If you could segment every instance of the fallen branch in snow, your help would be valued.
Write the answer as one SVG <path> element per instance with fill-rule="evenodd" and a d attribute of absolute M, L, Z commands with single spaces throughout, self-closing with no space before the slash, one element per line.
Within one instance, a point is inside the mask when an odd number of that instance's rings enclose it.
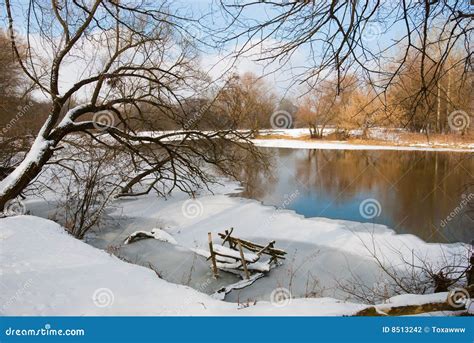
<path fill-rule="evenodd" d="M 272 258 L 275 262 L 279 259 L 285 259 L 286 252 L 280 249 L 274 248 L 275 241 L 271 241 L 265 246 L 260 245 L 253 242 L 233 237 L 231 235 L 233 231 L 233 227 L 229 230 L 231 231 L 225 230 L 225 234 L 221 233 L 217 234 L 223 239 L 223 245 L 228 242 L 230 248 L 236 250 L 239 241 L 242 247 L 254 252 L 259 256 L 262 254 L 266 254 L 272 256 Z"/>
<path fill-rule="evenodd" d="M 416 305 L 395 306 L 393 307 L 380 308 L 377 306 L 372 306 L 358 312 L 355 316 L 391 316 L 412 315 L 432 312 L 443 311 L 455 311 L 464 310 L 461 308 L 455 308 L 451 306 L 446 302 L 440 302 L 436 303 L 431 303 Z"/>
<path fill-rule="evenodd" d="M 218 290 L 210 296 L 212 297 L 212 298 L 220 300 L 224 300 L 226 295 L 232 291 L 233 290 L 237 290 L 242 289 L 253 284 L 255 281 L 265 276 L 264 273 L 256 273 L 258 274 L 254 274 L 248 279 L 239 281 L 235 283 L 222 288 Z"/>
<path fill-rule="evenodd" d="M 214 244 L 213 247 L 215 254 L 222 257 L 226 257 L 232 259 L 241 259 L 241 254 L 237 251 L 220 245 Z M 243 254 L 246 262 L 251 263 L 256 262 L 259 258 L 259 256 L 255 254 L 246 252 Z"/>
<path fill-rule="evenodd" d="M 440 298 L 446 293 L 438 293 L 423 295 L 416 295 L 418 298 L 425 297 L 429 300 L 427 302 L 409 303 L 387 303 L 368 307 L 356 313 L 356 316 L 393 316 L 412 315 L 442 311 L 465 311 L 469 313 L 473 310 L 474 304 L 471 299 L 474 297 L 474 285 L 470 285 L 465 289 L 459 289 L 448 293 L 444 301 Z M 439 300 L 433 300 L 432 297 L 438 297 Z M 408 297 L 412 295 L 404 295 Z M 460 298 L 460 293 L 463 298 Z"/>
<path fill-rule="evenodd" d="M 152 232 L 142 231 L 137 231 L 131 234 L 124 242 L 125 245 L 141 240 L 151 238 L 172 244 L 177 244 L 177 241 L 169 234 L 163 230 L 156 228 L 155 228 L 150 231 Z"/>

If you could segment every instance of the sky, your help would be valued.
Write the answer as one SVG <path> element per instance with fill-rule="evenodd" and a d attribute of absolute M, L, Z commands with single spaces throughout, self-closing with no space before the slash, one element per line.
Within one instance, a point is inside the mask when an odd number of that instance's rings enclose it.
<path fill-rule="evenodd" d="M 217 12 L 221 10 L 217 0 L 175 0 L 172 4 L 176 15 L 186 17 L 201 18 L 199 23 L 189 23 L 185 28 L 191 36 L 207 44 L 198 44 L 200 52 L 198 62 L 202 69 L 214 79 L 220 80 L 231 71 L 240 74 L 251 72 L 259 76 L 264 76 L 265 80 L 274 87 L 276 92 L 283 97 L 288 91 L 293 80 L 292 67 L 296 65 L 301 65 L 305 63 L 303 54 L 299 53 L 295 54 L 288 65 L 282 66 L 281 70 L 270 73 L 276 66 L 269 67 L 266 63 L 256 62 L 254 57 L 242 57 L 237 60 L 228 56 L 241 45 L 239 41 L 235 40 L 229 43 L 224 50 L 219 50 L 206 43 L 216 37 L 211 37 L 209 31 L 225 27 L 226 23 L 222 15 Z M 75 58 L 71 58 L 62 66 L 60 78 L 61 91 L 66 91 L 84 75 L 88 68 L 88 64 Z M 15 32 L 18 37 L 26 37 L 26 22 L 23 14 L 28 7 L 28 0 L 12 0 L 15 17 Z M 30 34 L 30 43 L 38 56 L 45 60 L 51 60 L 53 52 L 46 44 L 39 39 L 38 34 Z M 3 30 L 8 26 L 5 17 L 3 0 L 0 1 L 2 12 L 0 16 Z M 257 11 L 250 14 L 255 19 L 261 19 L 265 18 L 265 13 Z M 96 52 L 91 47 L 89 59 L 93 59 Z M 248 53 L 250 54 L 258 53 L 258 47 Z M 44 97 L 38 92 L 34 95 L 40 99 Z M 276 43 L 269 40 L 266 44 Z M 203 26 L 208 28 L 202 30 Z"/>
<path fill-rule="evenodd" d="M 222 79 L 223 74 L 230 71 L 241 74 L 247 72 L 251 72 L 264 78 L 275 90 L 280 97 L 296 97 L 306 90 L 301 86 L 295 85 L 295 81 L 301 70 L 311 67 L 309 46 L 303 46 L 296 50 L 284 64 L 280 65 L 278 61 L 270 65 L 266 62 L 256 62 L 256 57 L 261 50 L 281 42 L 272 37 L 250 51 L 244 56 L 236 60 L 228 56 L 234 52 L 242 46 L 242 39 L 229 41 L 225 46 L 219 49 L 207 44 L 199 44 L 200 56 L 197 62 L 213 79 Z M 171 3 L 175 15 L 185 17 L 200 18 L 200 22 L 186 24 L 186 30 L 192 36 L 203 43 L 214 40 L 218 37 L 214 35 L 216 30 L 225 28 L 229 18 L 226 19 L 218 0 L 176 0 Z M 73 58 L 63 68 L 61 74 L 62 89 L 66 89 L 73 85 L 84 73 L 89 66 L 83 62 Z M 397 33 L 401 31 L 397 25 L 388 29 L 382 22 L 379 26 L 368 30 L 369 44 L 376 48 L 387 44 L 396 37 Z M 259 4 L 251 7 L 243 12 L 242 16 L 252 21 L 261 21 L 276 12 L 267 12 L 271 6 Z M 41 42 L 32 37 L 32 44 L 43 58 L 48 59 L 53 53 L 45 48 Z M 17 24 L 16 29 L 20 36 L 25 34 L 24 18 L 18 15 L 14 18 Z M 19 13 L 26 8 L 27 0 L 13 0 L 15 10 Z M 235 28 L 223 32 L 227 34 L 235 33 L 239 30 Z M 315 43 L 312 47 L 317 50 L 324 50 Z M 95 51 L 91 50 L 91 59 Z M 4 12 L 0 16 L 4 18 Z M 0 5 L 4 1 L 0 0 Z"/>

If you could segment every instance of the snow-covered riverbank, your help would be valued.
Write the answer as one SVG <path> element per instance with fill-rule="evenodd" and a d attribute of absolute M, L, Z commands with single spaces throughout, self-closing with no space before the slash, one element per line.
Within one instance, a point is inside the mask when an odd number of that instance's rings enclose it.
<path fill-rule="evenodd" d="M 442 147 L 438 145 L 433 145 L 420 143 L 408 145 L 388 145 L 380 144 L 355 144 L 342 141 L 310 141 L 291 139 L 254 139 L 253 142 L 256 146 L 263 147 L 291 148 L 294 149 L 317 149 L 340 150 L 385 150 L 408 151 L 429 151 L 452 152 L 474 152 L 474 144 L 471 146 L 461 147 L 449 145 Z"/>
<path fill-rule="evenodd" d="M 19 216 L 0 220 L 1 270 L 0 314 L 6 315 L 198 315 L 352 315 L 368 306 L 328 298 L 310 299 L 293 299 L 284 306 L 275 306 L 267 301 L 262 301 L 246 306 L 215 300 L 188 287 L 169 283 L 159 278 L 152 270 L 124 262 L 106 252 L 92 247 L 70 236 L 57 224 L 48 220 L 31 216 Z M 380 307 L 385 308 L 406 302 L 413 303 L 422 303 L 446 300 L 446 292 L 434 295 L 397 297 Z"/>
<path fill-rule="evenodd" d="M 380 287 L 387 287 L 390 282 L 380 269 L 372 254 L 376 254 L 388 267 L 403 270 L 406 266 L 401 259 L 414 261 L 418 264 L 428 261 L 435 267 L 444 263 L 452 256 L 465 256 L 465 246 L 461 244 L 429 244 L 412 235 L 401 235 L 382 225 L 321 218 L 306 218 L 284 208 L 285 204 L 281 204 L 281 209 L 264 205 L 257 201 L 228 195 L 239 191 L 239 183 L 224 181 L 222 185 L 214 185 L 212 189 L 214 193 L 204 192 L 194 201 L 181 192 L 175 192 L 167 199 L 150 195 L 115 201 L 107 212 L 108 221 L 101 228 L 87 235 L 86 242 L 98 248 L 110 251 L 133 263 L 152 268 L 164 279 L 170 282 L 189 286 L 204 293 L 212 294 L 222 287 L 239 281 L 235 275 L 224 273 L 216 281 L 212 277 L 209 262 L 195 251 L 208 250 L 207 233 L 211 232 L 215 242 L 221 244 L 218 233 L 233 227 L 234 236 L 264 244 L 271 240 L 276 240 L 276 247 L 286 250 L 288 255 L 282 266 L 274 269 L 265 277 L 258 280 L 252 285 L 244 289 L 233 291 L 227 295 L 226 301 L 239 303 L 269 300 L 273 291 L 282 287 L 290 290 L 293 297 L 328 297 L 358 301 L 341 288 L 341 284 L 348 285 L 358 282 L 375 291 Z M 124 241 L 132 233 L 139 230 L 150 231 L 155 228 L 161 228 L 178 244 L 172 244 L 156 240 L 146 240 L 126 245 Z M 47 219 L 55 201 L 48 204 L 41 199 L 26 201 L 27 210 L 34 214 Z M 295 194 L 290 194 L 283 201 L 292 201 L 302 190 L 295 190 Z"/>
<path fill-rule="evenodd" d="M 381 270 L 379 264 L 401 273 L 408 272 L 406 261 L 419 265 L 426 263 L 436 269 L 452 258 L 466 257 L 466 246 L 462 244 L 429 244 L 412 235 L 401 235 L 382 225 L 321 218 L 307 218 L 285 209 L 288 201 L 293 201 L 305 190 L 296 189 L 284 198 L 278 208 L 235 196 L 240 190 L 240 184 L 222 179 L 222 185 L 211 185 L 212 192 L 202 190 L 195 200 L 177 190 L 165 199 L 153 194 L 113 201 L 104 213 L 106 220 L 100 228 L 88 233 L 85 240 L 90 246 L 69 236 L 57 225 L 43 218 L 52 218 L 57 208 L 59 193 L 44 194 L 44 198 L 29 198 L 23 202 L 31 216 L 0 219 L 1 285 L 4 291 L 0 296 L 0 310 L 6 314 L 81 314 L 220 315 L 271 315 L 338 315 L 353 314 L 365 306 L 341 285 L 353 285 L 362 292 L 383 290 L 389 296 L 395 294 L 390 288 L 392 282 Z M 235 236 L 262 244 L 275 240 L 277 248 L 284 249 L 288 254 L 284 263 L 248 287 L 230 292 L 223 303 L 208 296 L 219 289 L 240 280 L 237 276 L 222 272 L 217 280 L 212 277 L 209 263 L 199 252 L 208 249 L 208 232 L 212 233 L 215 243 L 221 243 L 217 234 L 232 227 Z M 151 239 L 124 245 L 127 236 L 136 231 L 151 231 L 158 227 L 166 241 Z M 270 302 L 276 291 L 283 288 L 292 296 L 291 304 L 277 310 Z M 112 295 L 115 300 L 114 308 L 96 306 L 92 300 L 94 292 L 103 291 L 105 300 Z M 112 256 L 112 253 L 133 264 L 128 264 Z"/>
<path fill-rule="evenodd" d="M 369 133 L 370 139 L 362 140 L 356 142 L 331 140 L 311 140 L 309 136 L 309 129 L 305 128 L 298 128 L 296 129 L 269 129 L 261 131 L 259 139 L 254 139 L 253 143 L 258 146 L 265 147 L 288 148 L 299 149 L 318 149 L 341 150 L 387 150 L 410 151 L 434 151 L 457 152 L 474 152 L 474 142 L 442 142 L 435 139 L 428 143 L 425 139 L 418 141 L 413 139 L 409 140 L 405 140 L 399 136 L 407 132 L 402 129 L 389 129 L 375 128 L 371 129 Z M 351 130 L 350 135 L 357 138 L 361 135 L 361 130 Z M 335 132 L 335 128 L 326 128 L 323 135 L 327 136 Z"/>

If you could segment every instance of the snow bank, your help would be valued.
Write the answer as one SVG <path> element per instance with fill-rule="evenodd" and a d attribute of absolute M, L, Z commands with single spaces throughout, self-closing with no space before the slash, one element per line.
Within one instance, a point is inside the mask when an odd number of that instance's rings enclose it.
<path fill-rule="evenodd" d="M 441 293 L 436 293 L 420 295 L 416 294 L 406 294 L 395 296 L 389 299 L 383 304 L 377 305 L 378 308 L 383 309 L 394 307 L 414 305 L 420 305 L 432 303 L 441 303 L 446 301 L 448 296 L 449 292 L 439 292 Z"/>
<path fill-rule="evenodd" d="M 263 205 L 258 201 L 229 196 L 224 194 L 206 195 L 190 200 L 178 192 L 165 200 L 152 195 L 117 201 L 117 211 L 108 214 L 121 226 L 98 232 L 95 242 L 91 237 L 90 244 L 104 249 L 124 240 L 131 233 L 139 229 L 161 226 L 175 239 L 179 246 L 208 258 L 208 232 L 212 233 L 215 244 L 222 244 L 217 234 L 233 226 L 233 236 L 263 244 L 275 239 L 277 247 L 286 251 L 288 257 L 280 267 L 272 269 L 268 276 L 243 289 L 229 293 L 225 300 L 232 302 L 251 300 L 268 300 L 274 289 L 281 287 L 290 288 L 294 297 L 304 297 L 314 288 L 312 296 L 348 299 L 349 295 L 340 289 L 336 281 L 348 283 L 354 274 L 368 287 L 376 287 L 386 278 L 370 253 L 375 252 L 386 266 L 399 267 L 401 272 L 406 266 L 401 259 L 417 263 L 427 262 L 436 267 L 452 256 L 465 256 L 466 245 L 427 243 L 413 235 L 399 234 L 383 225 L 317 218 L 306 218 L 291 211 Z M 123 257 L 135 262 L 138 256 L 144 260 L 139 263 L 147 267 L 149 261 L 162 273 L 164 278 L 173 282 L 183 283 L 210 295 L 225 284 L 208 281 L 209 262 L 195 257 L 191 254 L 163 254 L 163 247 L 150 240 L 145 246 L 134 246 L 132 251 L 121 251 Z M 188 212 L 189 201 L 197 211 Z M 227 283 L 235 283 L 235 278 Z"/>
<path fill-rule="evenodd" d="M 407 234 L 398 234 L 384 225 L 323 218 L 307 218 L 290 210 L 278 210 L 271 206 L 264 206 L 259 201 L 219 194 L 202 196 L 193 200 L 199 210 L 191 216 L 186 211 L 187 200 L 175 199 L 171 198 L 166 201 L 162 201 L 151 195 L 134 199 L 134 201 L 124 202 L 120 212 L 133 219 L 132 227 L 138 225 L 143 226 L 159 218 L 165 218 L 168 233 L 181 245 L 190 248 L 207 250 L 207 233 L 211 232 L 213 237 L 218 237 L 218 233 L 233 227 L 233 235 L 240 238 L 263 243 L 270 239 L 276 241 L 276 246 L 284 250 L 293 247 L 310 244 L 316 249 L 322 246 L 336 249 L 342 253 L 347 253 L 353 258 L 354 256 L 365 259 L 372 259 L 371 252 L 383 253 L 384 261 L 400 262 L 401 256 L 411 261 L 413 253 L 427 261 L 440 261 L 452 255 L 465 254 L 465 246 L 460 243 L 452 244 L 426 243 L 415 235 Z M 221 243 L 217 238 L 215 243 Z"/>
<path fill-rule="evenodd" d="M 17 216 L 0 220 L 0 274 L 1 278 L 0 313 L 4 315 L 169 315 L 173 316 L 208 315 L 263 315 L 338 316 L 355 314 L 369 306 L 328 298 L 288 299 L 282 304 L 273 305 L 270 301 L 263 301 L 242 305 L 220 301 L 210 296 L 198 292 L 188 287 L 169 283 L 161 279 L 150 269 L 127 263 L 103 251 L 92 247 L 70 236 L 57 224 L 48 220 L 31 216 Z M 381 310 L 396 306 L 444 301 L 448 293 L 425 295 L 403 295 L 395 297 L 376 307 Z"/>
<path fill-rule="evenodd" d="M 453 147 L 448 145 L 445 147 L 433 146 L 426 144 L 418 143 L 420 144 L 402 145 L 381 145 L 359 144 L 353 144 L 342 141 L 308 141 L 289 139 L 255 139 L 251 141 L 257 146 L 262 147 L 291 148 L 296 149 L 317 149 L 340 150 L 386 150 L 409 151 L 437 151 L 460 152 L 474 152 L 474 146 L 468 145 L 470 146 L 464 148 L 458 147 Z"/>
<path fill-rule="evenodd" d="M 124 262 L 115 257 L 73 238 L 54 222 L 33 216 L 20 216 L 0 219 L 0 273 L 1 277 L 0 310 L 1 315 L 186 315 L 325 315 L 351 315 L 367 306 L 349 303 L 329 298 L 313 299 L 292 299 L 287 306 L 278 307 L 264 301 L 241 308 L 238 304 L 223 302 L 184 286 L 169 283 L 159 278 L 152 270 Z"/>

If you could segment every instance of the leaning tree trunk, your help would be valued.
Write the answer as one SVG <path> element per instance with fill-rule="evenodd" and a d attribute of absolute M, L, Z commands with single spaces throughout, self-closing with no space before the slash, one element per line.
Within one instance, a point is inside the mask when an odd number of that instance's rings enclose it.
<path fill-rule="evenodd" d="M 0 183 L 0 213 L 4 210 L 6 203 L 10 200 L 18 197 L 23 190 L 27 187 L 29 183 L 37 177 L 48 160 L 52 157 L 53 153 L 52 147 L 54 143 L 51 141 L 46 140 L 39 134 L 23 161 L 4 179 Z"/>

